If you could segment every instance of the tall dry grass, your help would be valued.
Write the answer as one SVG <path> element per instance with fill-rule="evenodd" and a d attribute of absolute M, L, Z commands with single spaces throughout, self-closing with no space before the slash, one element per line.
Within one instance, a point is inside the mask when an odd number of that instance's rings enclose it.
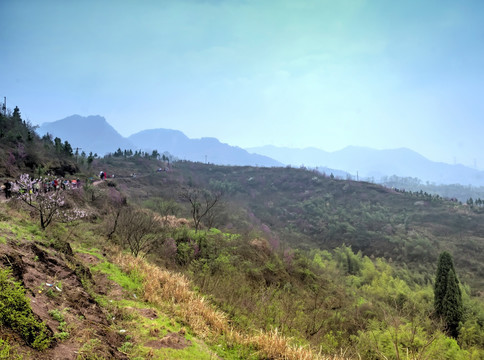
<path fill-rule="evenodd" d="M 143 281 L 143 299 L 168 311 L 180 318 L 188 325 L 197 336 L 206 339 L 216 339 L 222 335 L 230 342 L 252 347 L 258 351 L 260 357 L 266 359 L 303 360 L 344 360 L 342 356 L 325 357 L 317 354 L 309 348 L 291 344 L 290 339 L 278 333 L 277 329 L 270 332 L 261 331 L 255 334 L 244 334 L 231 327 L 225 314 L 219 311 L 206 301 L 204 297 L 191 290 L 189 280 L 184 276 L 148 263 L 146 260 L 132 257 L 131 255 L 118 253 L 113 259 L 114 263 L 121 267 L 124 271 L 129 273 L 134 272 L 140 275 Z"/>

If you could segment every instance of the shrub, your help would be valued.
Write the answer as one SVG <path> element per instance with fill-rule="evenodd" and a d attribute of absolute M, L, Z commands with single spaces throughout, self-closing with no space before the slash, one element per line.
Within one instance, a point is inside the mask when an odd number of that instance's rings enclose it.
<path fill-rule="evenodd" d="M 14 355 L 14 351 L 7 340 L 0 339 L 0 359 L 18 360 L 22 359 L 19 355 Z"/>
<path fill-rule="evenodd" d="M 38 350 L 42 350 L 48 347 L 51 343 L 51 339 L 44 323 L 37 320 L 34 315 L 30 307 L 29 300 L 25 295 L 25 291 L 21 285 L 13 280 L 9 270 L 4 270 L 0 269 L 0 324 L 7 326 L 21 335 L 27 344 Z"/>

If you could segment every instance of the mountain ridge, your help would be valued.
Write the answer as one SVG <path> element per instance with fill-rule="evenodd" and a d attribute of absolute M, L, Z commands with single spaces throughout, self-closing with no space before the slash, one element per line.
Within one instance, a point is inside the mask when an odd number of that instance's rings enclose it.
<path fill-rule="evenodd" d="M 123 137 L 107 122 L 105 118 L 99 115 L 92 115 L 85 117 L 76 114 L 53 122 L 43 123 L 37 130 L 38 134 L 42 136 L 48 133 L 54 136 L 68 141 L 72 145 L 73 149 L 79 148 L 87 153 L 91 152 L 103 155 L 106 153 L 115 151 L 119 147 L 125 149 L 129 149 L 134 146 L 127 139 Z M 110 146 L 114 143 L 119 144 L 115 149 Z"/>
<path fill-rule="evenodd" d="M 337 151 L 329 152 L 312 147 L 301 149 L 271 146 L 266 146 L 247 148 L 248 151 L 260 153 L 280 161 L 284 159 L 293 166 L 303 164 L 311 167 L 324 166 L 345 171 L 355 177 L 380 182 L 384 177 L 395 175 L 402 177 L 416 177 L 424 181 L 439 184 L 454 184 L 458 183 L 464 185 L 484 186 L 484 172 L 458 164 L 454 165 L 432 161 L 412 149 L 402 148 L 378 150 L 366 147 L 349 146 Z"/>
<path fill-rule="evenodd" d="M 258 166 L 303 166 L 313 168 L 325 173 L 331 173 L 341 177 L 348 177 L 380 182 L 386 177 L 394 175 L 401 177 L 415 177 L 427 182 L 438 184 L 457 184 L 479 186 L 484 186 L 484 172 L 458 164 L 454 165 L 432 161 L 413 150 L 406 147 L 380 150 L 359 146 L 348 146 L 340 150 L 330 152 L 314 147 L 299 149 L 268 145 L 259 147 L 243 148 L 224 143 L 213 137 L 204 137 L 196 139 L 189 138 L 181 130 L 158 128 L 143 130 L 127 137 L 121 136 L 101 115 L 93 115 L 85 117 L 78 115 L 72 115 L 58 121 L 43 123 L 38 130 L 40 135 L 48 133 L 69 141 L 74 149 L 78 148 L 88 153 L 91 151 L 100 155 L 114 152 L 118 149 L 135 149 L 149 152 L 156 150 L 160 153 L 168 152 L 179 159 L 192 161 L 213 163 L 219 165 Z"/>

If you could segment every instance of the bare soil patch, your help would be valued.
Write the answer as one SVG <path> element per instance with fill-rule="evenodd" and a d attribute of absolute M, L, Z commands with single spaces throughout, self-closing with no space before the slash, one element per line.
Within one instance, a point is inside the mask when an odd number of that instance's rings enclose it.
<path fill-rule="evenodd" d="M 148 308 L 141 308 L 143 309 L 137 308 L 126 308 L 136 312 L 142 316 L 151 320 L 157 319 L 158 318 L 158 314 L 157 313 L 154 309 Z"/>
<path fill-rule="evenodd" d="M 59 333 L 59 322 L 48 313 L 54 311 L 61 313 L 66 323 L 69 335 L 67 339 L 54 341 L 49 349 L 39 353 L 25 345 L 21 339 L 14 338 L 18 353 L 28 354 L 28 358 L 61 360 L 76 359 L 83 346 L 86 342 L 96 340 L 97 346 L 95 350 L 96 354 L 106 359 L 127 359 L 126 355 L 117 350 L 125 340 L 124 336 L 111 329 L 104 310 L 99 306 L 88 292 L 84 289 L 81 278 L 89 279 L 91 275 L 89 270 L 78 258 L 63 254 L 51 248 L 46 248 L 41 244 L 24 241 L 19 243 L 0 244 L 0 267 L 8 267 L 12 269 L 12 274 L 26 288 L 26 295 L 30 300 L 32 310 L 36 317 L 46 323 L 48 329 L 53 333 Z M 0 328 L 0 337 L 16 337 L 9 329 Z M 84 260 L 94 260 L 83 256 Z"/>
<path fill-rule="evenodd" d="M 178 333 L 171 332 L 173 333 L 169 333 L 160 340 L 153 340 L 146 343 L 145 346 L 150 347 L 154 349 L 168 348 L 177 349 L 183 349 L 191 345 L 191 341 L 188 340 L 184 337 Z"/>

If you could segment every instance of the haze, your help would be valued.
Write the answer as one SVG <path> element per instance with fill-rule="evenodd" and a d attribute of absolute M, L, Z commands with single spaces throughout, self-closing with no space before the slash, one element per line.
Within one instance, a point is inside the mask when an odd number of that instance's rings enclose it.
<path fill-rule="evenodd" d="M 0 96 L 7 96 L 7 107 L 19 106 L 23 116 L 35 124 L 58 120 L 73 114 L 104 116 L 124 137 L 149 128 L 179 129 L 191 138 L 214 137 L 233 146 L 250 147 L 269 144 L 300 148 L 314 146 L 331 152 L 352 144 L 380 149 L 408 147 L 435 161 L 456 162 L 484 169 L 484 156 L 482 150 L 483 119 L 484 53 L 482 45 L 484 30 L 483 1 L 366 1 L 362 0 L 322 1 L 281 0 L 273 1 L 240 0 L 222 1 L 48 1 L 2 0 L 0 30 Z"/>

